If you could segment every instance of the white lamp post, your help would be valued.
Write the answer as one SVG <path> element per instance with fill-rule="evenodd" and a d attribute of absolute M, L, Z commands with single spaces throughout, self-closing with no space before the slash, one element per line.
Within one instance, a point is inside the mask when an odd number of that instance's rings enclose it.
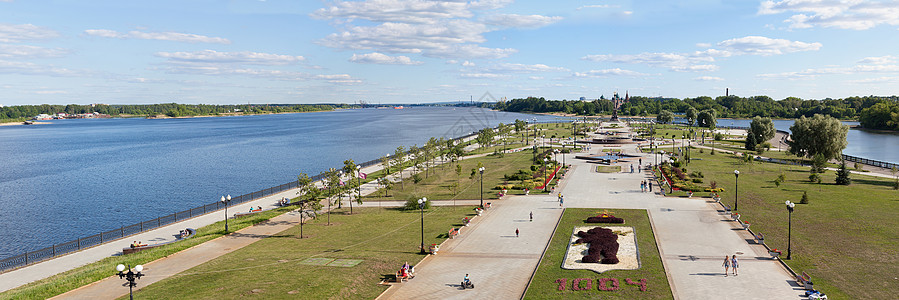
<path fill-rule="evenodd" d="M 122 264 L 118 264 L 116 268 L 118 272 L 117 275 L 122 279 L 126 279 L 128 282 L 130 299 L 133 300 L 133 289 L 136 285 L 135 281 L 145 275 L 141 273 L 143 269 L 143 265 L 136 265 L 134 268 L 135 273 L 131 269 L 130 264 L 127 268 L 128 272 L 123 272 L 126 270 L 126 266 Z"/>
<path fill-rule="evenodd" d="M 419 209 L 420 207 L 421 225 L 421 243 L 420 247 L 421 249 L 421 253 L 424 254 L 426 253 L 425 248 L 424 239 L 423 218 L 423 209 L 427 201 L 427 197 L 422 197 L 424 198 L 418 199 Z"/>
<path fill-rule="evenodd" d="M 225 222 L 225 231 L 226 235 L 229 231 L 228 226 L 228 219 L 227 215 L 228 215 L 227 211 L 229 204 L 231 200 L 231 195 L 226 195 L 228 196 L 222 196 L 220 201 L 224 204 L 225 208 L 225 216 L 224 214 Z"/>

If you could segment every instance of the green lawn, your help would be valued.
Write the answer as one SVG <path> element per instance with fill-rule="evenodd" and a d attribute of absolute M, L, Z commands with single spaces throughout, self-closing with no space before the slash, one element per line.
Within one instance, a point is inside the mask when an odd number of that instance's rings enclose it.
<path fill-rule="evenodd" d="M 734 169 L 739 170 L 739 210 L 743 220 L 750 223 L 753 230 L 765 234 L 767 245 L 782 250 L 786 256 L 788 215 L 784 201 L 800 202 L 803 192 L 808 192 L 809 204 L 797 204 L 793 213 L 792 260 L 786 262 L 795 270 L 810 274 L 817 288 L 835 299 L 876 299 L 891 298 L 899 292 L 899 286 L 891 274 L 899 274 L 897 259 L 899 255 L 899 219 L 895 218 L 899 210 L 899 191 L 892 189 L 892 179 L 852 174 L 851 186 L 834 185 L 835 171 L 829 171 L 821 175 L 823 184 L 808 182 L 809 168 L 756 162 L 747 164 L 729 154 L 715 153 L 692 151 L 693 158 L 702 158 L 694 161 L 687 167 L 687 172 L 702 171 L 705 182 L 715 181 L 728 191 L 721 194 L 723 203 L 733 206 L 735 185 Z M 787 180 L 778 187 L 773 182 L 779 174 L 784 174 Z"/>
<path fill-rule="evenodd" d="M 383 189 L 364 198 L 365 201 L 405 201 L 409 199 L 416 199 L 426 196 L 430 199 L 439 200 L 462 199 L 480 199 L 479 192 L 480 188 L 479 173 L 470 179 L 471 170 L 476 169 L 479 162 L 483 164 L 485 168 L 483 176 L 484 181 L 483 185 L 484 199 L 497 199 L 498 190 L 492 190 L 495 186 L 506 183 L 513 184 L 518 182 L 507 182 L 502 178 L 506 174 L 512 174 L 521 169 L 529 170 L 533 154 L 530 150 L 513 153 L 508 153 L 502 156 L 489 156 L 462 160 L 456 163 L 448 163 L 432 168 L 426 178 L 424 172 L 421 173 L 422 181 L 416 184 L 410 179 L 406 179 L 404 184 L 394 183 L 388 197 L 384 197 Z M 462 165 L 462 175 L 456 175 L 456 164 Z M 452 185 L 453 181 L 458 183 L 454 196 Z"/>
<path fill-rule="evenodd" d="M 110 276 L 116 273 L 115 266 L 119 264 L 128 264 L 133 265 L 144 264 L 219 237 L 224 233 L 224 220 L 198 229 L 195 236 L 183 241 L 123 256 L 108 257 L 96 262 L 68 271 L 0 293 L 0 299 L 44 299 L 61 294 Z M 253 216 L 229 220 L 229 229 L 235 231 L 267 220 L 275 216 L 288 212 L 289 208 L 282 208 L 261 213 Z M 125 246 L 131 242 L 126 238 L 117 242 Z"/>
<path fill-rule="evenodd" d="M 611 270 L 600 274 L 589 270 L 566 270 L 561 268 L 569 242 L 569 238 L 574 227 L 587 225 L 583 221 L 588 217 L 597 215 L 603 210 L 598 208 L 566 208 L 561 220 L 538 268 L 525 296 L 525 299 L 674 299 L 668 283 L 646 210 L 614 209 L 612 214 L 625 220 L 624 226 L 633 226 L 636 232 L 640 264 L 640 268 L 635 270 Z M 599 278 L 616 278 L 619 282 L 619 291 L 602 291 L 597 288 Z M 593 280 L 593 289 L 572 291 L 572 281 L 577 278 L 589 278 Z M 626 277 L 638 282 L 643 278 L 647 279 L 646 291 L 641 291 L 638 285 L 625 284 Z M 567 279 L 564 291 L 559 290 L 558 279 Z M 612 224 L 608 226 L 621 226 L 621 224 Z"/>
<path fill-rule="evenodd" d="M 424 256 L 418 253 L 420 238 L 420 216 L 418 211 L 402 211 L 395 209 L 357 208 L 354 215 L 345 214 L 346 210 L 335 211 L 331 216 L 331 226 L 326 226 L 323 218 L 304 225 L 304 239 L 299 239 L 299 226 L 289 229 L 144 288 L 134 293 L 136 298 L 149 299 L 240 299 L 250 297 L 265 299 L 374 299 L 388 287 L 377 284 L 383 279 L 391 276 L 406 262 L 417 264 Z M 424 213 L 425 244 L 440 243 L 446 239 L 447 230 L 452 226 L 458 227 L 462 218 L 468 214 L 472 207 L 433 207 Z M 346 260 L 362 260 L 357 265 L 349 267 L 340 266 L 340 262 L 355 262 Z"/>

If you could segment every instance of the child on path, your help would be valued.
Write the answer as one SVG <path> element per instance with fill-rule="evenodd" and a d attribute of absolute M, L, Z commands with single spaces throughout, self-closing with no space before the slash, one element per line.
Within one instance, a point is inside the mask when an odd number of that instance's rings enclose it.
<path fill-rule="evenodd" d="M 733 255 L 731 261 L 731 266 L 733 271 L 733 275 L 736 276 L 737 276 L 738 262 L 736 256 L 737 255 Z"/>
<path fill-rule="evenodd" d="M 517 227 L 515 231 L 516 237 L 519 237 L 519 230 Z"/>
<path fill-rule="evenodd" d="M 725 267 L 725 278 L 726 276 L 727 278 L 730 265 L 730 261 L 728 257 L 726 255 L 723 264 L 724 269 Z"/>

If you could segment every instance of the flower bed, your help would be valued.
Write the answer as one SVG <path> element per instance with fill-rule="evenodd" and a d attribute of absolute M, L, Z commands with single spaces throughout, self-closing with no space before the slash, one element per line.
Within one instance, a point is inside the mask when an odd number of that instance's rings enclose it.
<path fill-rule="evenodd" d="M 639 262 L 637 257 L 636 240 L 633 227 L 614 226 L 605 228 L 592 226 L 576 226 L 571 235 L 568 248 L 563 264 L 563 269 L 585 269 L 594 271 L 600 273 L 610 270 L 627 270 L 639 268 Z M 602 242 L 590 243 L 585 243 L 585 239 L 578 234 L 584 231 L 584 234 L 592 230 L 595 234 L 597 228 L 606 230 L 601 230 L 612 237 L 599 238 L 609 240 L 615 239 L 616 246 L 598 246 Z M 612 250 L 616 250 L 614 260 L 611 256 Z M 602 253 L 605 249 L 606 253 Z M 583 255 L 587 252 L 587 256 Z"/>
<path fill-rule="evenodd" d="M 536 189 L 544 189 L 547 184 L 552 181 L 556 174 L 562 167 L 563 166 L 557 166 L 553 171 L 542 185 L 535 188 Z"/>
<path fill-rule="evenodd" d="M 605 264 L 615 264 L 619 262 L 617 255 L 619 245 L 617 241 L 618 236 L 611 231 L 613 230 L 600 227 L 596 227 L 587 231 L 588 232 L 581 231 L 576 234 L 581 238 L 574 243 L 589 243 L 588 254 L 581 260 L 586 263 L 592 263 L 599 262 Z"/>
<path fill-rule="evenodd" d="M 592 217 L 588 217 L 585 221 L 585 223 L 603 223 L 624 224 L 624 219 L 615 217 L 610 214 L 606 213 L 602 213 L 601 215 Z"/>

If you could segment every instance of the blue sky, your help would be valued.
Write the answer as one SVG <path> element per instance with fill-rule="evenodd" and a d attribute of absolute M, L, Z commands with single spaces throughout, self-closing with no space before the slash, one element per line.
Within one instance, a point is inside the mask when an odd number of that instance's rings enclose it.
<path fill-rule="evenodd" d="M 46 1 L 0 0 L 0 105 L 89 103 L 136 104 L 172 102 L 215 104 L 254 103 L 351 103 L 360 100 L 376 103 L 414 103 L 478 99 L 488 93 L 497 99 L 533 96 L 560 99 L 596 98 L 627 91 L 632 95 L 675 97 L 719 96 L 729 87 L 732 94 L 743 96 L 766 95 L 779 99 L 792 96 L 807 99 L 838 98 L 860 95 L 895 95 L 899 82 L 899 1 L 817 0 L 731 1 L 702 0 L 682 1 L 528 1 L 494 0 L 466 1 L 403 1 L 399 0 L 327 1 L 290 0 L 176 1 Z"/>

